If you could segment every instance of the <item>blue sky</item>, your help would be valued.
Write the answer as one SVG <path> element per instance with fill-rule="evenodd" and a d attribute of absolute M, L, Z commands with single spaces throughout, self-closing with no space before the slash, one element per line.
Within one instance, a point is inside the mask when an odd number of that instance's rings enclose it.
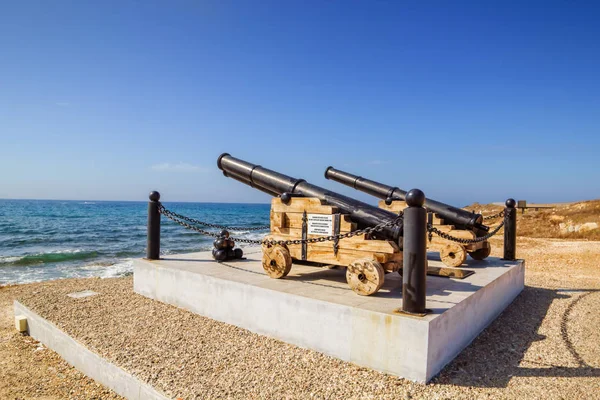
<path fill-rule="evenodd" d="M 0 198 L 20 198 L 145 200 L 150 189 L 160 190 L 164 200 L 194 201 L 267 202 L 269 197 L 221 175 L 215 161 L 222 152 L 367 200 L 373 200 L 322 178 L 328 164 L 407 189 L 418 186 L 430 197 L 458 205 L 502 200 L 510 196 L 539 202 L 600 198 L 598 155 L 600 147 L 600 7 L 592 2 L 562 1 L 525 2 L 279 1 L 0 1 Z"/>

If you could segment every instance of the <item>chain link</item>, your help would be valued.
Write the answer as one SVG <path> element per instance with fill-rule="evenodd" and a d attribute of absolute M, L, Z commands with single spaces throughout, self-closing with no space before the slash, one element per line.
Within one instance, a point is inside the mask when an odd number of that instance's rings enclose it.
<path fill-rule="evenodd" d="M 184 216 L 171 211 L 166 209 L 161 203 L 159 206 L 159 212 L 169 218 L 174 217 L 179 219 L 185 221 L 195 224 L 212 228 L 229 230 L 232 231 L 240 231 L 238 230 L 247 231 L 256 231 L 270 229 L 270 225 L 266 225 L 254 227 L 230 227 L 222 225 L 214 224 L 202 221 Z"/>
<path fill-rule="evenodd" d="M 506 220 L 503 220 L 496 228 L 487 234 L 483 236 L 472 239 L 459 238 L 452 236 L 449 234 L 440 230 L 432 225 L 428 223 L 427 228 L 430 233 L 430 242 L 431 240 L 431 234 L 434 233 L 443 238 L 452 241 L 463 244 L 470 244 L 482 242 L 487 240 L 497 234 L 504 225 Z"/>
<path fill-rule="evenodd" d="M 240 243 L 255 244 L 271 246 L 276 245 L 296 245 L 306 243 L 313 243 L 331 241 L 352 237 L 364 234 L 371 234 L 375 232 L 380 232 L 385 228 L 397 224 L 402 218 L 403 214 L 402 212 L 393 220 L 382 223 L 375 226 L 345 233 L 328 236 L 324 236 L 316 238 L 289 240 L 276 240 L 264 239 L 260 240 L 252 239 L 229 237 L 234 241 Z M 160 204 L 159 208 L 159 212 L 166 217 L 176 223 L 186 228 L 207 236 L 218 238 L 221 236 L 217 233 L 207 231 L 189 224 L 187 222 L 197 223 L 203 225 L 201 222 L 170 211 Z M 213 224 L 207 224 L 204 226 L 215 227 L 220 227 Z M 237 230 L 233 228 L 222 227 L 226 229 Z"/>
<path fill-rule="evenodd" d="M 505 212 L 504 209 L 503 210 L 496 214 L 488 216 L 483 217 L 483 220 L 490 220 L 495 219 L 501 217 L 503 217 Z"/>
<path fill-rule="evenodd" d="M 166 213 L 159 211 L 162 214 L 169 219 L 178 224 L 186 228 L 207 236 L 215 237 L 216 238 L 220 237 L 219 233 L 211 232 L 202 229 L 191 225 L 185 222 L 178 219 L 171 214 L 173 213 Z"/>

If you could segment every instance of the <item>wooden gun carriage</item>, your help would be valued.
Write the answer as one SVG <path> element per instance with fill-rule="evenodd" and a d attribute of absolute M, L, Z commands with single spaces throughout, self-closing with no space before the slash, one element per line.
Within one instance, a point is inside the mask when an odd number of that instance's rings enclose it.
<path fill-rule="evenodd" d="M 263 267 L 269 276 L 276 278 L 284 277 L 289 273 L 293 260 L 298 260 L 345 267 L 348 285 L 357 293 L 363 295 L 373 294 L 379 290 L 384 281 L 384 273 L 398 272 L 402 265 L 402 253 L 397 243 L 391 240 L 369 238 L 369 234 L 363 233 L 353 237 L 330 241 L 267 246 L 263 244 Z M 317 198 L 292 197 L 287 203 L 280 198 L 272 198 L 270 215 L 271 233 L 267 238 L 272 240 L 291 241 L 304 238 L 310 239 L 357 231 L 357 224 L 351 220 L 348 214 L 341 213 L 338 207 L 332 206 Z"/>
<path fill-rule="evenodd" d="M 424 204 L 429 213 L 429 223 L 439 230 L 457 238 L 471 240 L 486 234 L 489 228 L 482 223 L 483 219 L 481 215 L 451 206 L 432 199 L 427 199 Z M 379 208 L 398 213 L 407 207 L 405 201 L 406 192 L 396 187 L 390 186 L 330 167 L 325 172 L 325 177 L 332 180 L 382 199 L 379 203 Z M 429 235 L 428 248 L 439 252 L 441 261 L 449 267 L 459 267 L 465 262 L 468 254 L 476 260 L 482 260 L 490 256 L 491 246 L 487 240 L 475 243 L 463 244 L 443 238 L 437 235 Z"/>
<path fill-rule="evenodd" d="M 468 255 L 477 260 L 482 260 L 489 256 L 491 250 L 491 246 L 487 240 L 475 243 L 464 244 L 449 240 L 436 235 L 429 235 L 427 243 L 428 249 L 439 252 L 441 261 L 448 267 L 460 267 L 466 260 Z M 436 213 L 430 212 L 428 222 L 441 231 L 449 234 L 454 237 L 471 240 L 477 237 L 476 233 L 470 229 L 464 229 L 448 223 Z M 379 200 L 378 207 L 397 213 L 407 207 L 406 203 L 401 200 L 394 200 L 388 205 L 385 200 Z"/>

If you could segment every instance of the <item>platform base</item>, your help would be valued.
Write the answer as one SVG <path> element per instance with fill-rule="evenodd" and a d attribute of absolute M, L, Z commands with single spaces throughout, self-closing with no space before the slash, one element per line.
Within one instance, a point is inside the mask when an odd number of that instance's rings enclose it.
<path fill-rule="evenodd" d="M 524 260 L 505 261 L 495 258 L 479 261 L 470 260 L 463 268 L 476 273 L 461 279 L 427 276 L 427 306 L 431 313 L 421 317 L 402 314 L 398 312 L 402 305 L 401 276 L 396 273 L 386 274 L 384 285 L 377 294 L 365 297 L 352 292 L 345 282 L 345 270 L 295 265 L 285 279 L 271 279 L 263 271 L 260 260 L 262 252 L 250 249 L 246 253 L 248 259 L 215 263 L 209 252 L 177 255 L 171 255 L 160 260 L 151 261 L 142 259 L 134 261 L 134 290 L 141 295 L 180 307 L 207 317 L 228 323 L 293 344 L 318 351 L 363 366 L 420 382 L 427 382 L 455 357 L 489 324 L 505 309 L 524 288 Z M 429 266 L 444 268 L 443 264 L 430 254 Z"/>

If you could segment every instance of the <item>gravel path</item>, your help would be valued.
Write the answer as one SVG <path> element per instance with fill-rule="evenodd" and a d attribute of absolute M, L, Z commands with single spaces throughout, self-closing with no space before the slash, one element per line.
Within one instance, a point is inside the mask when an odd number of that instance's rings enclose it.
<path fill-rule="evenodd" d="M 69 280 L 5 288 L 0 290 L 0 303 L 3 311 L 0 359 L 8 355 L 16 357 L 0 369 L 0 398 L 109 398 L 115 396 L 74 371 L 49 350 L 34 351 L 36 347 L 31 338 L 21 336 L 12 330 L 12 312 L 7 313 L 11 299 L 16 297 L 92 349 L 171 396 L 187 399 L 222 398 L 429 398 L 600 398 L 600 299 L 600 242 L 586 242 L 519 238 L 519 256 L 526 258 L 526 289 L 506 311 L 428 385 L 418 384 L 377 372 L 186 312 L 169 305 L 155 302 L 133 293 L 132 278 Z M 101 295 L 77 300 L 68 298 L 65 294 L 85 289 L 95 290 Z M 49 368 L 60 369 L 61 377 Z"/>

